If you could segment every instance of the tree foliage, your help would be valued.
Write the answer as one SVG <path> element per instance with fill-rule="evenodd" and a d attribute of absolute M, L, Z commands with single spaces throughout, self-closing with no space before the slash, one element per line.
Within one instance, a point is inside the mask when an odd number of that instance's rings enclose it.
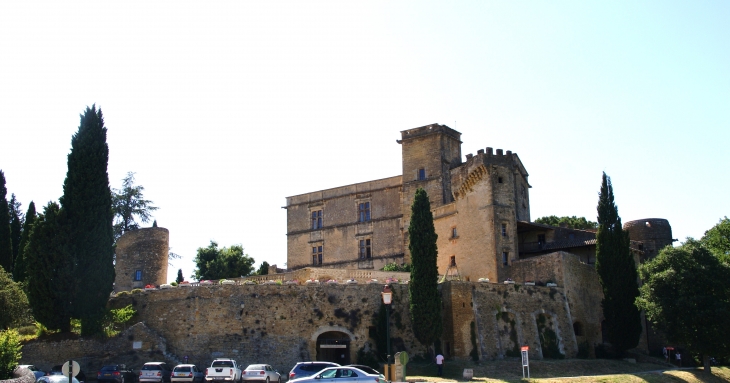
<path fill-rule="evenodd" d="M 684 345 L 689 349 L 704 356 L 706 371 L 709 371 L 709 356 L 722 357 L 730 357 L 730 327 L 726 322 L 730 315 L 730 270 L 730 265 L 719 261 L 701 242 L 690 239 L 679 247 L 667 247 L 661 251 L 657 257 L 641 265 L 639 272 L 643 282 L 640 296 L 635 303 L 645 311 L 647 318 L 655 328 L 663 332 L 669 341 Z"/>
<path fill-rule="evenodd" d="M 228 278 L 232 278 L 251 275 L 253 270 L 254 259 L 244 253 L 244 248 L 240 245 L 234 245 L 229 248 L 225 247 L 219 249 L 217 242 L 211 241 L 209 246 L 205 248 L 198 248 L 195 260 L 196 266 L 193 277 L 198 280 L 214 280 Z"/>
<path fill-rule="evenodd" d="M 77 288 L 73 301 L 74 313 L 81 321 L 83 336 L 101 333 L 106 304 L 113 287 L 115 274 L 113 262 L 114 257 L 113 248 L 114 241 L 112 199 L 107 170 L 109 151 L 106 139 L 107 133 L 101 109 L 97 110 L 95 105 L 87 109 L 80 117 L 80 123 L 77 133 L 72 137 L 70 154 L 68 156 L 68 169 L 63 188 L 64 192 L 60 202 L 65 214 L 65 224 L 68 228 L 68 244 L 75 268 L 74 275 L 84 277 L 76 278 Z"/>
<path fill-rule="evenodd" d="M 719 223 L 712 228 L 706 231 L 701 241 L 704 245 L 723 262 L 730 264 L 730 220 L 726 216 L 723 220 L 722 218 Z"/>
<path fill-rule="evenodd" d="M 602 301 L 603 314 L 605 319 L 607 339 L 616 352 L 620 354 L 627 350 L 637 346 L 642 330 L 639 311 L 635 304 L 636 297 L 639 295 L 636 265 L 630 250 L 628 232 L 623 230 L 618 210 L 615 204 L 613 190 L 610 178 L 603 172 L 602 184 L 599 195 L 598 209 L 598 230 L 596 236 L 596 268 L 603 291 L 604 297 Z"/>
<path fill-rule="evenodd" d="M 73 264 L 68 241 L 68 227 L 62 224 L 63 220 L 63 213 L 55 202 L 49 202 L 42 214 L 38 216 L 32 230 L 28 244 L 24 252 L 24 256 L 27 267 L 27 289 L 28 299 L 36 320 L 47 328 L 53 330 L 70 331 L 71 309 L 71 304 L 78 279 L 74 277 Z"/>
<path fill-rule="evenodd" d="M 20 282 L 25 282 L 27 275 L 26 271 L 27 267 L 27 262 L 25 256 L 25 250 L 28 243 L 33 226 L 36 221 L 36 211 L 34 202 L 31 201 L 25 216 L 22 232 L 19 245 L 19 251 L 14 262 L 13 275 L 15 281 Z"/>
<path fill-rule="evenodd" d="M 567 216 L 558 217 L 554 215 L 550 215 L 552 216 L 540 217 L 533 222 L 537 223 L 552 226 L 558 227 L 564 225 L 569 228 L 575 229 L 586 230 L 595 230 L 598 226 L 598 222 L 588 221 L 585 217 Z"/>
<path fill-rule="evenodd" d="M 260 266 L 258 270 L 256 271 L 256 275 L 268 275 L 269 271 L 269 266 L 270 266 L 267 261 L 263 261 Z"/>
<path fill-rule="evenodd" d="M 435 231 L 430 204 L 426 191 L 420 188 L 415 193 L 411 211 L 411 217 L 408 231 L 409 235 L 409 249 L 412 261 L 409 288 L 410 313 L 414 335 L 422 344 L 430 347 L 436 339 L 440 338 L 442 332 L 441 299 L 437 286 L 438 276 L 437 258 L 438 254 L 436 242 L 438 237 Z"/>
<path fill-rule="evenodd" d="M 0 267 L 0 314 L 0 330 L 19 326 L 31 322 L 30 308 L 26 294 L 23 290 L 21 284 L 12 280 L 12 276 Z"/>
<path fill-rule="evenodd" d="M 144 199 L 143 193 L 144 187 L 140 185 L 134 185 L 134 172 L 128 172 L 122 183 L 122 189 L 113 189 L 112 204 L 115 218 L 114 227 L 114 235 L 115 241 L 126 232 L 131 230 L 135 230 L 139 228 L 139 224 L 136 220 L 137 217 L 142 223 L 147 223 L 151 218 L 151 213 L 159 208 L 154 206 L 152 201 Z M 154 225 L 156 228 L 156 220 Z"/>
<path fill-rule="evenodd" d="M 3 171 L 0 169 L 0 267 L 9 272 L 12 272 L 13 259 L 12 254 L 13 251 L 12 246 L 10 222 L 11 218 L 8 206 L 6 183 L 5 177 Z"/>
<path fill-rule="evenodd" d="M 20 241 L 21 240 L 23 220 L 23 214 L 20 210 L 21 204 L 16 198 L 15 194 L 13 193 L 9 202 L 8 203 L 8 208 L 10 216 L 11 242 L 12 249 L 13 271 L 15 267 L 15 261 L 18 257 Z"/>
<path fill-rule="evenodd" d="M 22 346 L 18 332 L 14 330 L 0 331 L 0 380 L 12 379 L 12 374 L 21 359 L 22 355 L 21 351 Z"/>

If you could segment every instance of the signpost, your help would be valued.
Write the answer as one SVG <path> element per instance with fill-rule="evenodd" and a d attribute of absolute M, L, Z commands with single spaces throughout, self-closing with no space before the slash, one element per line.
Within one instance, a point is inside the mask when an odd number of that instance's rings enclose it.
<path fill-rule="evenodd" d="M 529 359 L 528 352 L 529 348 L 528 346 L 524 346 L 522 347 L 521 348 L 522 362 L 523 376 L 523 380 L 525 377 L 528 379 L 530 378 L 529 367 Z M 527 372 L 525 376 L 525 371 Z"/>
<path fill-rule="evenodd" d="M 78 363 L 75 361 L 69 360 L 69 361 L 65 363 L 62 367 L 62 373 L 64 376 L 68 376 L 68 381 L 69 383 L 73 383 L 73 377 L 77 376 L 80 371 L 80 367 Z"/>

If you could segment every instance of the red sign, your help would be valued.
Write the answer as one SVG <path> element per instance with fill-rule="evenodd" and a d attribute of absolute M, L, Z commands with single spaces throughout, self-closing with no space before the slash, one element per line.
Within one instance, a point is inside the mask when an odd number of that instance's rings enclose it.
<path fill-rule="evenodd" d="M 521 349 L 521 351 L 528 351 L 529 349 L 529 347 L 527 346 L 522 346 Z"/>

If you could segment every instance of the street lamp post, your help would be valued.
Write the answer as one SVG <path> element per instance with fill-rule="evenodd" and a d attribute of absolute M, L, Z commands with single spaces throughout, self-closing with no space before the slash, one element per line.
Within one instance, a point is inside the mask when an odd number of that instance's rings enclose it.
<path fill-rule="evenodd" d="M 382 301 L 386 308 L 386 332 L 387 346 L 386 350 L 387 356 L 388 371 L 389 373 L 392 366 L 390 347 L 390 333 L 389 326 L 390 306 L 392 302 L 392 291 L 387 283 L 383 289 L 382 294 L 381 292 Z"/>

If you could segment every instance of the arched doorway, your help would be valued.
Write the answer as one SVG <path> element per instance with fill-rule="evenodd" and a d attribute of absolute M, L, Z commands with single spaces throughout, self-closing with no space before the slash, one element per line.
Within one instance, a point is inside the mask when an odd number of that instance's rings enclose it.
<path fill-rule="evenodd" d="M 321 361 L 335 362 L 341 365 L 350 364 L 350 337 L 345 333 L 337 331 L 329 331 L 321 334 L 317 337 L 316 344 L 317 357 L 316 360 Z"/>

